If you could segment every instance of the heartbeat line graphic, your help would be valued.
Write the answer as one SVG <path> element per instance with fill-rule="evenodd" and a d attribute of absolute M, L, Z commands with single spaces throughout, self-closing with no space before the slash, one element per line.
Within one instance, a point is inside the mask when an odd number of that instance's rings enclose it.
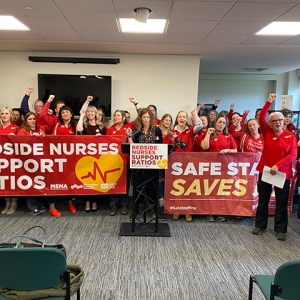
<path fill-rule="evenodd" d="M 94 162 L 94 166 L 93 173 L 89 172 L 88 173 L 87 175 L 81 177 L 81 179 L 85 179 L 91 177 L 94 181 L 96 178 L 97 171 L 103 182 L 106 183 L 107 174 L 110 173 L 115 172 L 120 170 L 120 168 L 113 169 L 105 171 L 103 175 L 101 171 L 101 170 L 96 162 Z"/>

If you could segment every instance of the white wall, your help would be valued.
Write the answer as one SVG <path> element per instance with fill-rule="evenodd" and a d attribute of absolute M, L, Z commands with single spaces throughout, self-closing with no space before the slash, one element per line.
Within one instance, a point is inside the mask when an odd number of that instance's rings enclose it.
<path fill-rule="evenodd" d="M 225 110 L 229 110 L 230 104 L 235 103 L 235 111 L 242 113 L 245 109 L 250 109 L 249 117 L 254 117 L 256 109 L 263 106 L 268 96 L 271 92 L 269 80 L 263 80 L 258 77 L 247 76 L 227 75 L 218 74 L 220 75 L 200 75 L 198 99 L 198 103 L 202 102 L 207 103 L 213 103 L 215 99 L 220 98 L 221 101 L 217 111 Z"/>
<path fill-rule="evenodd" d="M 221 101 L 218 110 L 229 110 L 230 103 L 235 103 L 235 110 L 241 113 L 246 109 L 250 109 L 249 117 L 254 117 L 255 110 L 263 106 L 270 93 L 277 93 L 277 98 L 271 109 L 280 109 L 280 95 L 293 95 L 293 110 L 299 110 L 299 77 L 297 71 L 291 71 L 291 72 L 275 75 L 249 75 L 243 74 L 239 75 L 223 74 L 200 74 L 199 80 L 198 103 L 202 102 L 207 103 L 213 103 L 216 98 L 221 98 Z"/>
<path fill-rule="evenodd" d="M 1 73 L 0 76 L 0 89 L 1 93 L 0 106 L 19 107 L 22 98 L 26 90 L 27 86 L 36 86 L 36 91 L 31 95 L 31 102 L 38 98 L 37 85 L 37 73 L 62 74 L 84 74 L 91 75 L 95 74 L 112 76 L 112 111 L 119 109 L 129 110 L 135 116 L 134 106 L 127 100 L 131 96 L 135 96 L 142 107 L 151 104 L 158 106 L 158 115 L 159 117 L 168 112 L 175 117 L 179 110 L 189 111 L 196 106 L 198 90 L 200 56 L 166 56 L 128 55 L 116 55 L 102 54 L 94 55 L 82 53 L 81 54 L 25 53 L 14 53 L 0 52 L 0 58 Z M 120 58 L 120 64 L 114 65 L 74 64 L 56 63 L 33 63 L 28 60 L 28 56 L 36 56 L 97 57 Z"/>

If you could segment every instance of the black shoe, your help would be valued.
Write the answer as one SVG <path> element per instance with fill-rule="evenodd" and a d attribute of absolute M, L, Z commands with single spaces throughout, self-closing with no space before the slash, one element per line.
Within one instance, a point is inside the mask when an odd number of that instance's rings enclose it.
<path fill-rule="evenodd" d="M 256 235 L 260 235 L 265 232 L 266 232 L 266 229 L 263 229 L 255 227 L 252 231 L 252 234 Z"/>
<path fill-rule="evenodd" d="M 279 232 L 278 233 L 277 232 L 275 236 L 277 240 L 281 241 L 285 241 L 286 239 L 285 233 Z"/>
<path fill-rule="evenodd" d="M 91 210 L 89 209 L 90 210 L 85 209 L 86 214 L 87 213 L 90 213 Z"/>

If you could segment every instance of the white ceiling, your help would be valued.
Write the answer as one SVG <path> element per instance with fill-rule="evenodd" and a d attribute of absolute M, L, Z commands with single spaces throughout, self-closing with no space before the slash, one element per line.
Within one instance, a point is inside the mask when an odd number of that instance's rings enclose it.
<path fill-rule="evenodd" d="M 278 74 L 300 68 L 300 36 L 293 37 L 289 36 L 269 37 L 253 35 L 260 29 L 272 21 L 300 21 L 300 1 L 278 0 L 236 0 L 200 1 L 194 0 L 57 0 L 0 0 L 0 15 L 12 15 L 29 27 L 32 31 L 26 32 L 0 31 L 0 51 L 20 51 L 33 52 L 37 51 L 76 52 L 92 52 L 94 57 L 101 57 L 101 53 L 117 53 L 193 55 L 201 55 L 201 66 L 200 73 L 245 73 L 238 70 L 245 68 L 268 68 L 259 74 Z M 120 33 L 118 18 L 135 18 L 132 10 L 137 7 L 147 7 L 153 10 L 149 18 L 158 19 L 167 19 L 167 27 L 164 34 L 138 34 Z M 31 6 L 31 10 L 25 9 L 24 6 Z"/>

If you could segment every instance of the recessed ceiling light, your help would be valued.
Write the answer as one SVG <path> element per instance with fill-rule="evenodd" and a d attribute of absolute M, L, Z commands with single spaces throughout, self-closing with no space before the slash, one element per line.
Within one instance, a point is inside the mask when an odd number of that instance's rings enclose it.
<path fill-rule="evenodd" d="M 139 22 L 134 19 L 126 18 L 120 18 L 121 31 L 123 32 L 148 33 L 163 33 L 165 28 L 166 23 L 166 19 L 148 19 L 147 23 L 143 23 Z"/>
<path fill-rule="evenodd" d="M 24 9 L 28 10 L 32 10 L 32 7 L 30 6 L 25 6 Z"/>
<path fill-rule="evenodd" d="M 287 36 L 291 36 L 300 34 L 300 22 L 273 22 L 268 25 L 256 33 L 256 35 L 268 35 Z"/>
<path fill-rule="evenodd" d="M 31 30 L 28 27 L 23 24 L 13 17 L 11 16 L 0 16 L 0 30 L 25 30 L 23 31 Z"/>

